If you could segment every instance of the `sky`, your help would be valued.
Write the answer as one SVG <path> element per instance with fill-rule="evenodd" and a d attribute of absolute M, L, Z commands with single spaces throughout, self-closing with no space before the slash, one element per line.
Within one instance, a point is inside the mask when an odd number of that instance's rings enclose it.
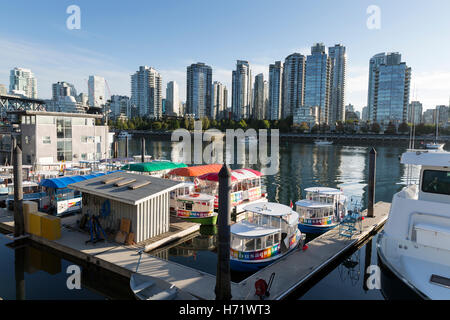
<path fill-rule="evenodd" d="M 176 81 L 180 88 L 180 99 L 184 102 L 186 93 L 186 67 L 192 63 L 203 62 L 213 67 L 213 81 L 220 81 L 228 87 L 231 101 L 231 74 L 236 65 L 236 60 L 249 60 L 253 76 L 262 72 L 267 81 L 269 65 L 297 51 L 307 56 L 313 43 L 322 42 L 328 47 L 339 43 L 347 47 L 346 104 L 352 103 L 358 111 L 367 104 L 369 59 L 379 52 L 400 52 L 403 61 L 412 68 L 411 100 L 420 100 L 427 109 L 450 102 L 450 1 L 446 0 L 368 0 L 307 0 L 226 0 L 171 0 L 95 1 L 67 0 L 12 1 L 0 0 L 0 83 L 9 87 L 9 72 L 15 67 L 30 68 L 37 78 L 39 99 L 51 98 L 51 84 L 60 81 L 66 81 L 74 84 L 78 92 L 87 92 L 88 75 L 104 76 L 108 85 L 107 96 L 111 94 L 130 95 L 130 76 L 142 65 L 152 66 L 163 75 L 163 96 L 167 82 Z M 68 30 L 66 23 L 71 14 L 65 11 L 71 5 L 78 5 L 81 14 L 80 29 Z M 379 8 L 379 29 L 368 28 L 367 21 L 373 21 L 374 13 L 366 11 L 372 4 Z"/>

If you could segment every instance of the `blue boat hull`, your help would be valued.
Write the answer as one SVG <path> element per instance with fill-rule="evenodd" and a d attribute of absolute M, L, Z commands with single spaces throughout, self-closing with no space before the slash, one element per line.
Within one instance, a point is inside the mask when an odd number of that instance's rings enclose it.
<path fill-rule="evenodd" d="M 299 230 L 303 233 L 322 234 L 336 227 L 339 224 L 332 225 L 325 227 L 319 227 L 311 225 L 302 224 L 298 224 L 298 226 Z"/>
<path fill-rule="evenodd" d="M 264 262 L 256 263 L 251 263 L 239 261 L 231 259 L 230 260 L 230 267 L 233 271 L 244 272 L 254 272 L 259 270 L 276 261 L 276 259 L 274 260 Z"/>

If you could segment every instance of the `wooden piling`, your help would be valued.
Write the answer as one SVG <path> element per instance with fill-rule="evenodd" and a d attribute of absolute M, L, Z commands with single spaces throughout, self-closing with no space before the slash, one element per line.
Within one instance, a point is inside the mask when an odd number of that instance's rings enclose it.
<path fill-rule="evenodd" d="M 25 232 L 23 212 L 22 204 L 23 200 L 23 191 L 22 184 L 23 180 L 22 163 L 22 151 L 17 144 L 13 153 L 13 169 L 14 193 L 14 237 L 18 237 L 23 236 Z"/>
<path fill-rule="evenodd" d="M 125 158 L 128 158 L 128 136 L 126 136 L 125 145 Z"/>
<path fill-rule="evenodd" d="M 145 161 L 145 139 L 143 136 L 141 139 L 141 162 L 144 163 Z"/>
<path fill-rule="evenodd" d="M 16 300 L 25 300 L 26 296 L 25 295 L 25 281 L 24 277 L 25 257 L 25 252 L 26 248 L 22 245 L 21 245 L 14 249 L 15 257 L 14 265 L 15 267 L 15 271 L 16 293 Z"/>
<path fill-rule="evenodd" d="M 369 169 L 368 190 L 368 206 L 367 217 L 374 217 L 374 210 L 375 196 L 376 174 L 376 157 L 377 153 L 375 149 L 376 148 L 372 148 L 369 154 Z"/>
<path fill-rule="evenodd" d="M 224 164 L 218 175 L 219 179 L 219 197 L 218 202 L 219 202 L 218 225 L 218 255 L 215 294 L 216 294 L 216 300 L 231 300 L 231 286 L 230 263 L 230 229 L 231 219 L 230 215 L 231 201 L 231 172 L 228 166 Z"/>

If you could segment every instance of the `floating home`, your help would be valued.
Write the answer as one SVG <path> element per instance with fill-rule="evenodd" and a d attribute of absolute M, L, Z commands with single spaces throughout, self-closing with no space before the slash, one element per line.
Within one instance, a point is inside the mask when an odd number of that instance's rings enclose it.
<path fill-rule="evenodd" d="M 119 230 L 120 220 L 124 218 L 131 220 L 131 231 L 134 235 L 134 241 L 137 243 L 159 235 L 169 231 L 170 221 L 169 217 L 170 213 L 169 206 L 170 192 L 178 187 L 180 182 L 173 181 L 159 178 L 148 175 L 142 175 L 123 172 L 116 172 L 108 175 L 74 183 L 68 187 L 82 192 L 82 214 L 95 215 L 100 216 L 100 220 L 101 224 L 104 229 Z"/>

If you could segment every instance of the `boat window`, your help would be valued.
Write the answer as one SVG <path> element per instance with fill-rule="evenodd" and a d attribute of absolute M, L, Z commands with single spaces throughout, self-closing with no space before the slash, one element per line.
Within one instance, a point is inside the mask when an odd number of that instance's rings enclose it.
<path fill-rule="evenodd" d="M 262 238 L 257 238 L 256 241 L 256 248 L 254 249 L 258 250 L 261 250 L 263 248 L 262 243 Z"/>
<path fill-rule="evenodd" d="M 255 245 L 255 239 L 247 239 L 246 241 L 245 239 L 245 244 L 244 251 L 254 251 Z"/>
<path fill-rule="evenodd" d="M 185 205 L 185 209 L 188 210 L 192 210 L 192 208 L 193 204 L 190 202 L 186 202 Z"/>
<path fill-rule="evenodd" d="M 422 190 L 423 192 L 439 194 L 450 195 L 450 172 L 448 171 L 428 170 L 424 170 L 423 174 L 422 185 Z"/>
<path fill-rule="evenodd" d="M 280 241 L 280 235 L 281 234 L 278 233 L 274 234 L 273 239 L 274 244 L 279 243 Z"/>
<path fill-rule="evenodd" d="M 273 246 L 274 242 L 273 238 L 275 237 L 272 235 L 270 235 L 266 237 L 266 247 L 270 247 Z"/>

